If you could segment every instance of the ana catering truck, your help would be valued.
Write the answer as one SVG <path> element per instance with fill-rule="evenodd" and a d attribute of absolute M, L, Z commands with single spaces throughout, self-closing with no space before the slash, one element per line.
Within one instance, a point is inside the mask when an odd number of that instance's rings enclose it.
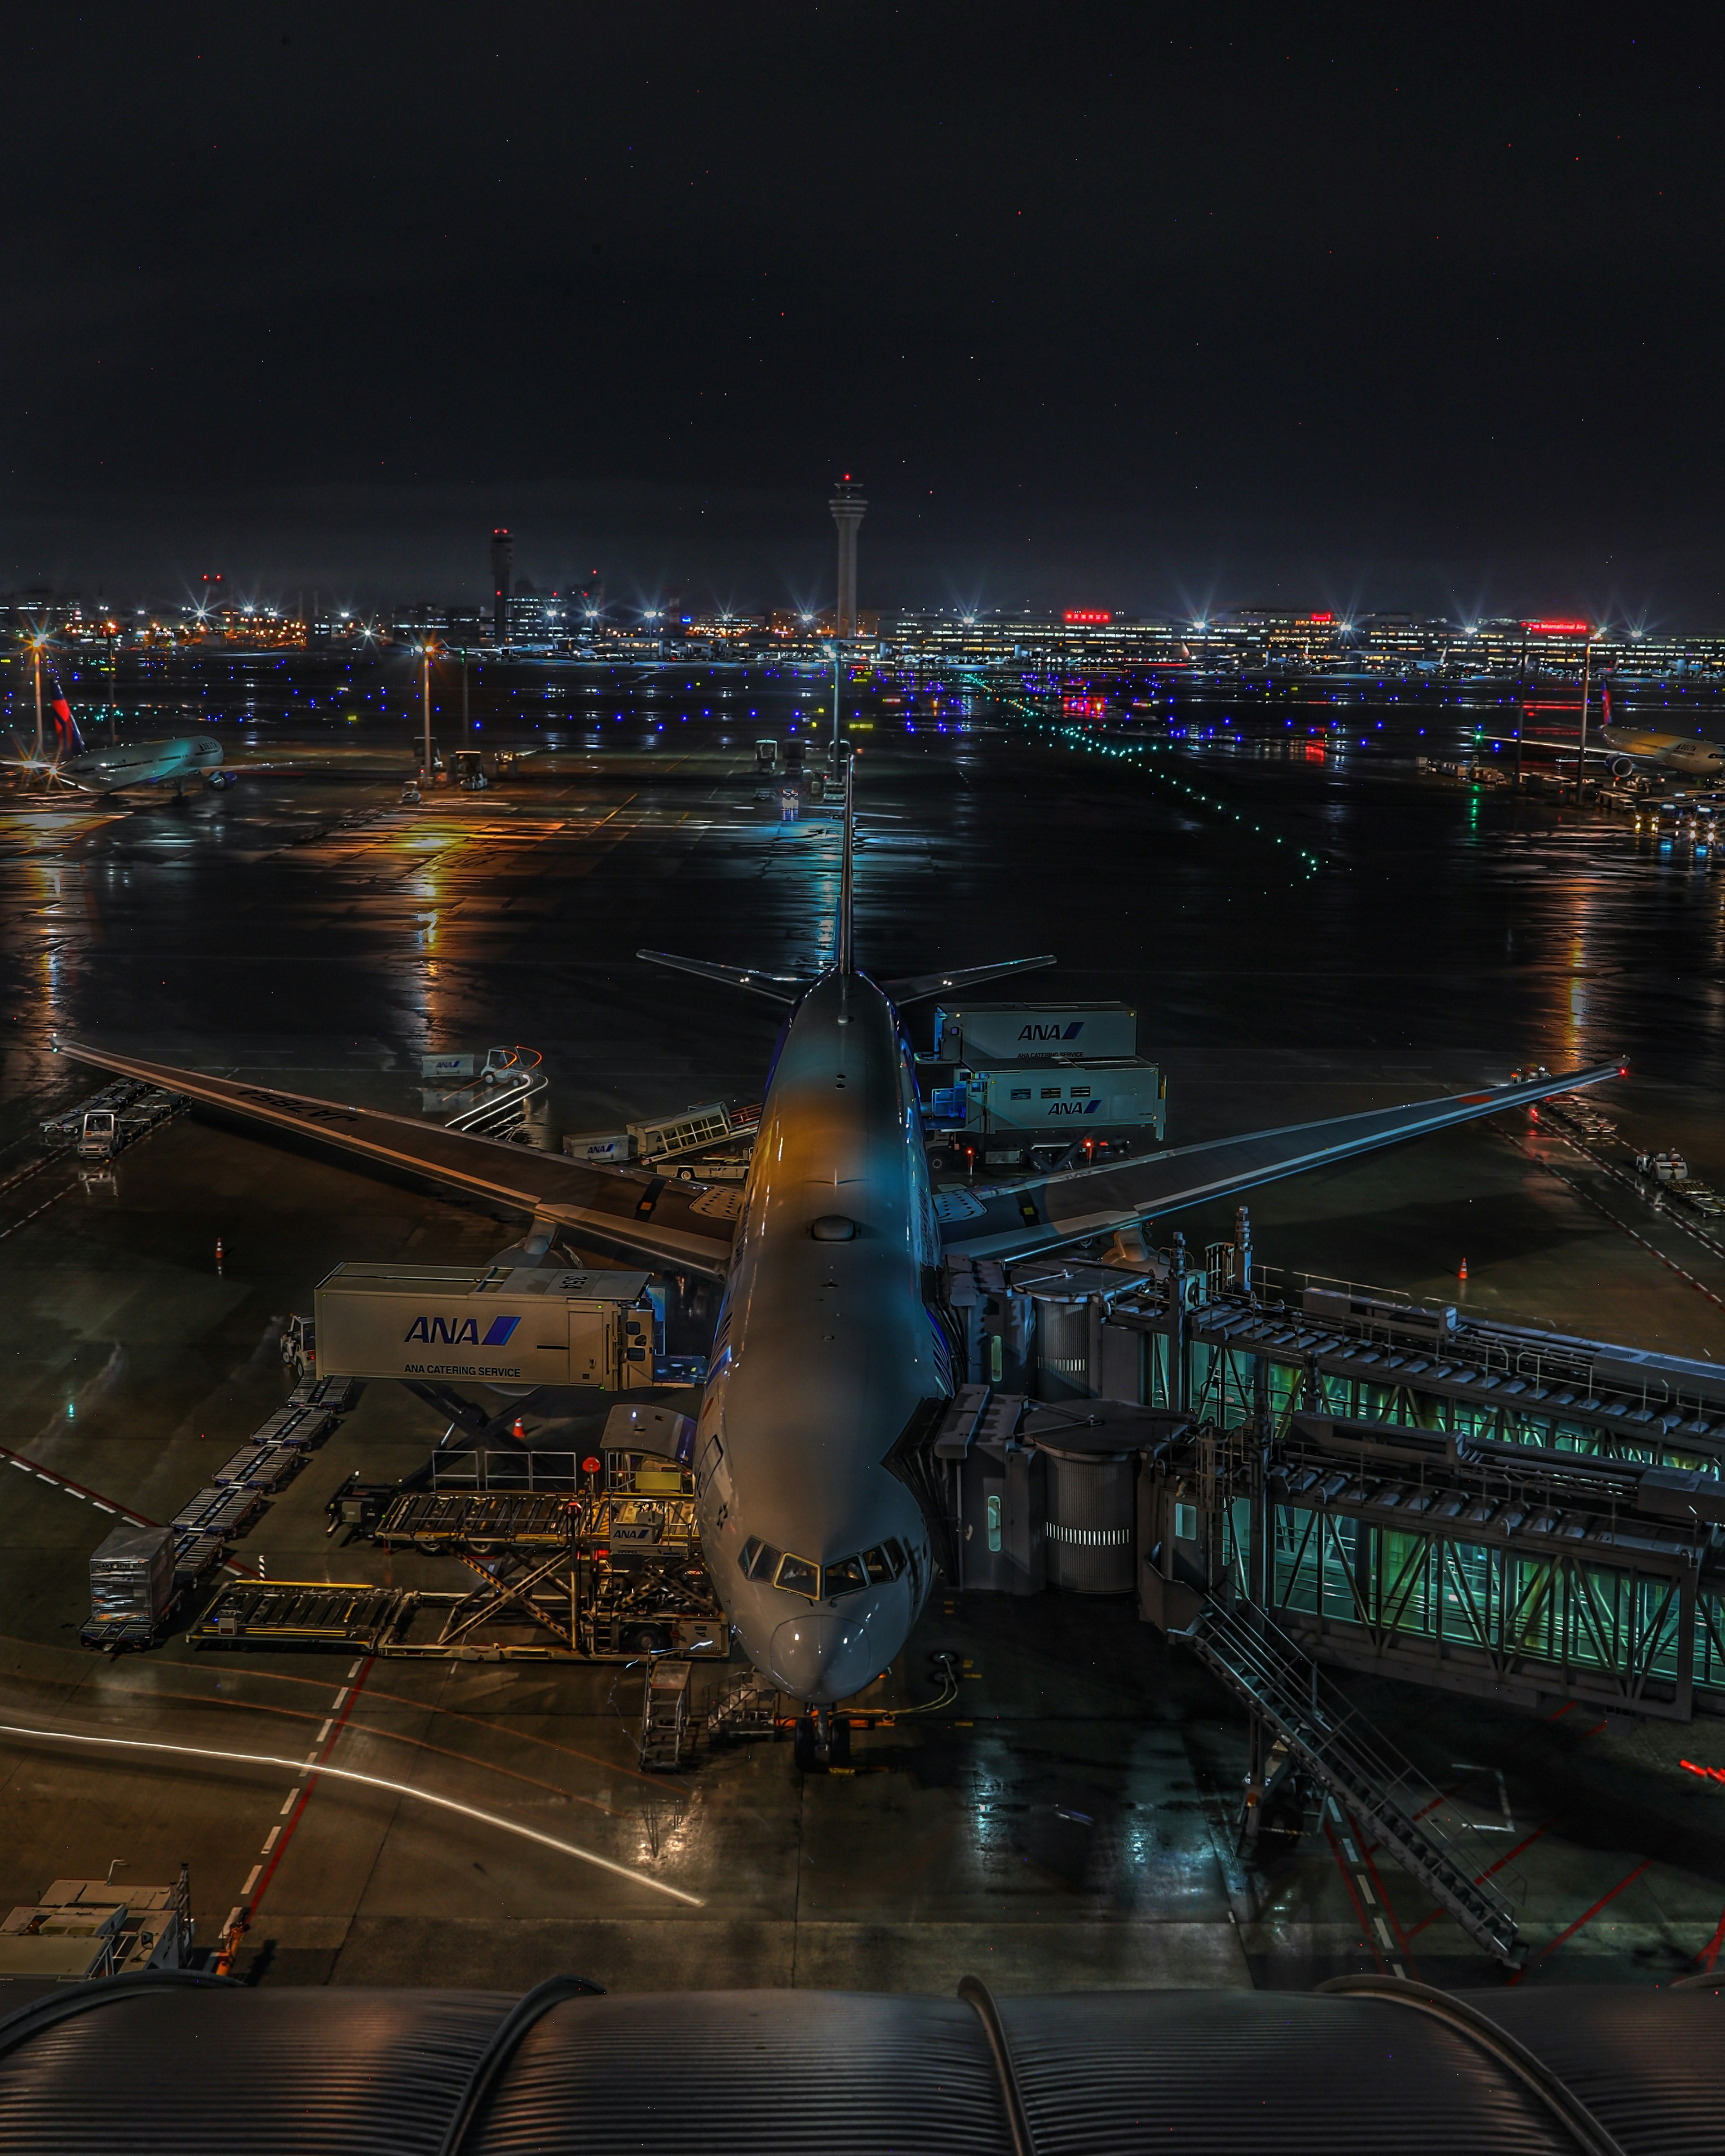
<path fill-rule="evenodd" d="M 1126 1004 L 982 1004 L 936 1013 L 936 1054 L 916 1060 L 932 1168 L 937 1173 L 963 1168 L 1053 1168 L 1132 1153 L 1162 1140 L 1165 1122 L 1166 1085 L 1158 1067 L 1136 1055 L 1136 1013 Z"/>

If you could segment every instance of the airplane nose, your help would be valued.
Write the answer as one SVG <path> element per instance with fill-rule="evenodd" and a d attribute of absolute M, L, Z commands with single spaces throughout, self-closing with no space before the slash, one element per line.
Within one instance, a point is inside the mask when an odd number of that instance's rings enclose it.
<path fill-rule="evenodd" d="M 879 1674 L 902 1642 L 880 1638 L 878 1611 L 870 1596 L 850 1611 L 814 1611 L 781 1622 L 772 1635 L 768 1658 L 772 1676 L 782 1691 L 813 1706 L 848 1699 Z"/>

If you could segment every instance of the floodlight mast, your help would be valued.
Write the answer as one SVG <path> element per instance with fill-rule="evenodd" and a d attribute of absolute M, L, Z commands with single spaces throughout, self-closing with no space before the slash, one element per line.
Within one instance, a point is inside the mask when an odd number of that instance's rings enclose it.
<path fill-rule="evenodd" d="M 424 781 L 428 788 L 433 783 L 430 683 L 430 670 L 432 654 L 432 640 L 429 634 L 422 644 L 424 721 Z"/>
<path fill-rule="evenodd" d="M 839 761 L 839 687 L 845 644 L 857 634 L 856 603 L 857 533 L 868 506 L 860 486 L 847 471 L 835 488 L 829 506 L 838 531 L 837 585 L 833 653 L 834 669 L 829 766 L 836 773 Z"/>
<path fill-rule="evenodd" d="M 1579 807 L 1582 800 L 1587 750 L 1588 718 L 1590 679 L 1591 648 L 1594 633 L 1590 628 L 1584 641 L 1584 665 L 1580 718 L 1579 741 L 1577 762 L 1576 799 Z"/>

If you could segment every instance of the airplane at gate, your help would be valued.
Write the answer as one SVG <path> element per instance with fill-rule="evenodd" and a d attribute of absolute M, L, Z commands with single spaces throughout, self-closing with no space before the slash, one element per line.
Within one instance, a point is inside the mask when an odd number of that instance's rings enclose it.
<path fill-rule="evenodd" d="M 381 1113 L 62 1042 L 61 1053 L 189 1096 L 195 1102 L 521 1210 L 581 1245 L 724 1283 L 691 1455 L 705 1561 L 732 1627 L 757 1671 L 807 1707 L 798 1750 L 826 1755 L 829 1709 L 886 1670 L 903 1647 L 931 1589 L 934 1534 L 904 1460 L 962 1380 L 963 1334 L 946 1301 L 944 1259 L 1011 1259 L 1130 1227 L 1184 1207 L 1622 1074 L 1615 1060 L 1537 1081 L 1212 1142 L 1116 1164 L 936 1194 L 932 1188 L 903 1006 L 1052 960 L 1042 957 L 878 983 L 858 967 L 852 933 L 854 820 L 848 773 L 834 953 L 816 978 L 783 976 L 650 952 L 640 955 L 781 1003 L 786 1009 L 744 1192 L 579 1163 Z"/>

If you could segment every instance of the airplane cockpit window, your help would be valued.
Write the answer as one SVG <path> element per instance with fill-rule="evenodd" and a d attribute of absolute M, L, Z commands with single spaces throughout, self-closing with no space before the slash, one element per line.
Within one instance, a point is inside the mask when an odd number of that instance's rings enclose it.
<path fill-rule="evenodd" d="M 864 1588 L 869 1582 L 861 1557 L 851 1557 L 824 1567 L 823 1572 L 823 1593 L 829 1598 Z"/>
<path fill-rule="evenodd" d="M 864 1553 L 861 1562 L 866 1568 L 870 1583 L 879 1583 L 896 1578 L 902 1572 L 906 1562 L 903 1549 L 896 1539 L 893 1539 Z"/>
<path fill-rule="evenodd" d="M 744 1544 L 740 1558 L 740 1565 L 745 1577 L 759 1578 L 770 1583 L 779 1563 L 781 1553 L 757 1537 L 750 1537 Z"/>
<path fill-rule="evenodd" d="M 819 1566 L 798 1556 L 787 1554 L 780 1562 L 774 1583 L 781 1589 L 801 1594 L 814 1600 L 819 1598 L 820 1569 Z"/>

